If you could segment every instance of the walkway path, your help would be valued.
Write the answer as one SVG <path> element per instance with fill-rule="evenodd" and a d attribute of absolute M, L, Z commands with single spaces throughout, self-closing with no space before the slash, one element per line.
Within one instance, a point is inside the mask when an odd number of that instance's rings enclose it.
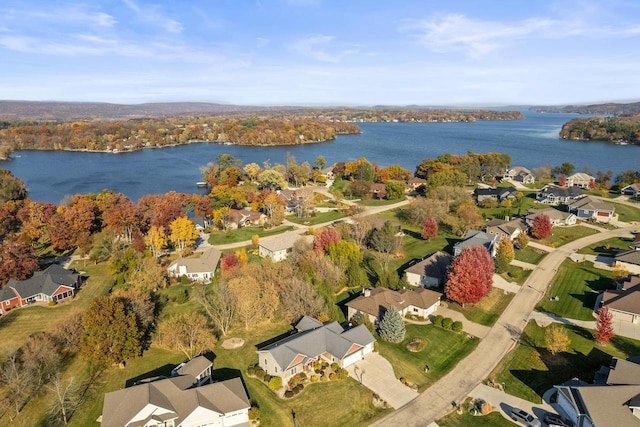
<path fill-rule="evenodd" d="M 532 241 L 530 241 L 528 245 L 530 247 L 542 250 L 546 252 L 551 252 L 555 250 L 555 248 Z"/>
<path fill-rule="evenodd" d="M 512 260 L 510 264 L 516 266 L 520 267 L 527 270 L 533 270 L 538 266 L 536 265 L 515 259 L 513 260 Z"/>
<path fill-rule="evenodd" d="M 579 239 L 554 250 L 545 257 L 531 274 L 489 333 L 479 344 L 475 351 L 461 361 L 451 372 L 434 384 L 417 398 L 408 404 L 373 424 L 375 426 L 424 426 L 446 414 L 451 408 L 451 402 L 461 402 L 479 384 L 488 376 L 510 349 L 514 347 L 528 321 L 529 317 L 535 306 L 544 293 L 555 272 L 565 258 L 578 249 L 605 239 L 622 236 L 629 233 L 630 227 L 620 229 L 610 230 Z"/>

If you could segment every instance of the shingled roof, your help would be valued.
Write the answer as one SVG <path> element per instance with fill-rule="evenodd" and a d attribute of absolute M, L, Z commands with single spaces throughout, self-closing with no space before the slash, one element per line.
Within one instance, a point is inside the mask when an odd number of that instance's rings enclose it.
<path fill-rule="evenodd" d="M 370 291 L 369 296 L 363 295 L 353 300 L 346 303 L 347 306 L 368 314 L 379 317 L 381 313 L 394 306 L 399 312 L 411 305 L 420 308 L 425 309 L 431 307 L 439 301 L 442 295 L 442 293 L 423 288 L 412 290 L 405 289 L 396 291 L 381 287 L 377 287 Z"/>
<path fill-rule="evenodd" d="M 15 298 L 16 294 L 25 299 L 40 294 L 53 295 L 60 286 L 64 286 L 75 289 L 80 275 L 64 268 L 56 264 L 53 264 L 44 270 L 35 272 L 31 278 L 24 280 L 20 280 L 10 279 L 4 287 L 0 296 L 1 300 Z"/>
<path fill-rule="evenodd" d="M 452 261 L 453 257 L 446 253 L 439 251 L 419 262 L 407 268 L 405 271 L 423 276 L 431 277 L 441 279 L 445 278 L 448 268 Z"/>
<path fill-rule="evenodd" d="M 627 313 L 640 314 L 640 280 L 630 281 L 625 290 L 606 290 L 603 294 L 602 301 L 602 305 L 618 311 L 622 311 Z"/>

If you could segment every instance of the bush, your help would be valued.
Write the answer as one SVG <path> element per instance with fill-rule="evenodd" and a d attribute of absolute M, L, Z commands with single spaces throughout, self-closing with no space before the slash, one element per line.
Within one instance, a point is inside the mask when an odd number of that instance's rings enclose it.
<path fill-rule="evenodd" d="M 265 374 L 263 381 L 268 384 L 270 381 L 272 377 L 271 375 L 267 374 Z"/>
<path fill-rule="evenodd" d="M 260 411 L 258 407 L 257 407 L 254 406 L 249 409 L 248 414 L 249 420 L 250 420 L 254 421 L 259 419 L 260 417 Z"/>
<path fill-rule="evenodd" d="M 293 394 L 297 394 L 299 393 L 304 389 L 304 385 L 302 384 L 298 384 L 291 390 L 295 393 Z"/>
<path fill-rule="evenodd" d="M 442 327 L 442 322 L 444 319 L 445 318 L 441 315 L 436 315 L 436 316 L 433 323 L 435 323 L 433 324 L 439 327 Z"/>
<path fill-rule="evenodd" d="M 310 379 L 311 383 L 315 383 L 318 382 L 319 378 L 317 375 L 312 375 Z"/>
<path fill-rule="evenodd" d="M 463 329 L 463 323 L 460 321 L 454 321 L 452 325 L 452 330 L 456 332 L 461 332 Z"/>
<path fill-rule="evenodd" d="M 286 390 L 284 394 L 284 397 L 287 398 L 292 398 L 294 396 L 294 392 L 291 390 Z"/>
<path fill-rule="evenodd" d="M 275 376 L 269 380 L 268 385 L 270 389 L 275 391 L 276 390 L 280 389 L 282 386 L 282 381 L 281 377 Z"/>
<path fill-rule="evenodd" d="M 329 374 L 329 380 L 333 381 L 337 379 L 337 378 L 336 374 L 332 372 L 332 373 Z"/>
<path fill-rule="evenodd" d="M 518 270 L 513 270 L 508 272 L 508 275 L 514 279 L 517 280 L 521 277 L 521 272 Z"/>
<path fill-rule="evenodd" d="M 338 363 L 333 363 L 331 364 L 331 368 L 334 372 L 336 371 L 340 368 Z"/>
<path fill-rule="evenodd" d="M 49 301 L 48 304 L 49 307 L 52 307 L 56 305 L 56 302 L 54 301 Z"/>
<path fill-rule="evenodd" d="M 327 376 L 322 376 L 321 378 L 321 382 L 327 382 L 328 380 Z"/>
<path fill-rule="evenodd" d="M 184 285 L 188 285 L 190 283 L 189 278 L 185 275 L 187 274 L 183 274 L 181 277 L 181 284 Z"/>
<path fill-rule="evenodd" d="M 348 378 L 349 374 L 347 370 L 345 369 L 340 368 L 336 373 L 337 378 L 341 380 Z"/>
<path fill-rule="evenodd" d="M 442 321 L 442 326 L 444 329 L 451 330 L 453 323 L 453 319 L 449 318 L 444 318 Z"/>
<path fill-rule="evenodd" d="M 256 374 L 256 370 L 255 367 L 251 366 L 249 368 L 248 366 L 247 373 L 248 375 L 253 376 Z"/>
<path fill-rule="evenodd" d="M 175 302 L 179 304 L 183 304 L 189 301 L 189 293 L 188 289 L 184 289 L 183 292 L 178 294 L 175 298 Z"/>
<path fill-rule="evenodd" d="M 302 372 L 295 375 L 289 379 L 288 384 L 288 388 L 291 389 L 295 388 L 296 386 L 305 382 L 307 378 L 307 375 L 303 372 Z"/>
<path fill-rule="evenodd" d="M 258 379 L 263 380 L 265 379 L 265 373 L 264 369 L 260 367 L 256 367 L 255 370 L 255 374 Z"/>

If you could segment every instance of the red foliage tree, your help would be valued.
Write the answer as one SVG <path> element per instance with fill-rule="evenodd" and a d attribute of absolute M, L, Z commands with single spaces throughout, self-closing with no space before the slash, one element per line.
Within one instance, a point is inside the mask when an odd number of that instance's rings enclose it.
<path fill-rule="evenodd" d="M 596 330 L 594 336 L 599 345 L 605 345 L 609 340 L 615 336 L 612 320 L 613 320 L 613 315 L 606 306 L 599 309 L 597 313 L 596 322 Z"/>
<path fill-rule="evenodd" d="M 423 239 L 428 240 L 437 236 L 438 230 L 438 225 L 435 219 L 431 217 L 426 217 L 423 222 L 423 226 L 421 235 Z"/>
<path fill-rule="evenodd" d="M 324 252 L 327 246 L 331 243 L 337 244 L 340 240 L 341 236 L 338 230 L 334 229 L 325 229 L 320 233 L 315 236 L 314 241 L 314 247 L 316 251 L 320 252 Z"/>
<path fill-rule="evenodd" d="M 222 256 L 221 261 L 221 270 L 223 276 L 234 270 L 239 266 L 239 260 L 236 254 L 230 253 Z"/>
<path fill-rule="evenodd" d="M 9 279 L 24 280 L 31 276 L 33 272 L 37 270 L 38 264 L 35 253 L 32 247 L 21 243 L 5 240 L 0 245 L 0 285 L 4 285 Z"/>
<path fill-rule="evenodd" d="M 544 239 L 552 235 L 552 228 L 551 221 L 549 216 L 542 214 L 538 214 L 534 219 L 531 229 L 531 235 L 538 239 Z"/>
<path fill-rule="evenodd" d="M 567 180 L 566 176 L 562 174 L 562 175 L 559 176 L 558 185 L 562 187 L 563 187 L 567 185 Z"/>
<path fill-rule="evenodd" d="M 453 261 L 450 268 L 447 281 L 445 285 L 445 294 L 447 298 L 462 305 L 468 303 L 475 304 L 488 295 L 492 288 L 492 281 L 494 269 L 494 263 L 485 247 L 481 246 L 472 246 L 464 249 Z"/>
<path fill-rule="evenodd" d="M 64 219 L 62 215 L 55 213 L 49 220 L 48 225 L 49 235 L 53 248 L 57 251 L 65 251 L 73 248 L 75 241 L 75 237 L 72 230 Z"/>

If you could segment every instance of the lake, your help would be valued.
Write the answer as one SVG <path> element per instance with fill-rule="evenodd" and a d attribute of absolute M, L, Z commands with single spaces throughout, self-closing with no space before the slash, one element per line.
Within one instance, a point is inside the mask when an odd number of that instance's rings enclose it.
<path fill-rule="evenodd" d="M 558 135 L 563 123 L 579 115 L 571 114 L 544 114 L 526 110 L 524 120 L 508 121 L 482 121 L 471 123 L 361 123 L 362 134 L 338 136 L 336 140 L 318 144 L 278 147 L 252 147 L 204 143 L 118 154 L 52 151 L 21 151 L 14 153 L 14 159 L 0 164 L 27 183 L 31 199 L 59 204 L 65 196 L 80 193 L 95 193 L 107 188 L 123 193 L 135 201 L 144 194 L 163 193 L 172 190 L 191 193 L 198 192 L 195 183 L 202 180 L 199 167 L 215 160 L 219 153 L 229 153 L 247 163 L 285 163 L 287 155 L 294 155 L 299 162 L 308 161 L 312 163 L 321 154 L 330 165 L 338 161 L 351 161 L 363 156 L 382 166 L 398 164 L 412 171 L 424 158 L 432 158 L 445 153 L 464 154 L 468 152 L 504 152 L 511 155 L 513 166 L 520 165 L 531 169 L 544 165 L 556 166 L 566 161 L 573 163 L 579 172 L 587 168 L 594 172 L 612 170 L 615 175 L 626 169 L 637 170 L 640 157 L 640 147 L 629 145 L 624 146 L 598 142 L 584 142 L 560 140 Z"/>

